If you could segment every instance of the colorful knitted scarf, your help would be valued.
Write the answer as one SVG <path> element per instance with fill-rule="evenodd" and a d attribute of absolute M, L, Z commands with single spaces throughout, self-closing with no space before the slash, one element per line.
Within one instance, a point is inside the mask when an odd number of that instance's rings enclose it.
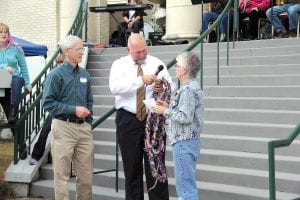
<path fill-rule="evenodd" d="M 155 179 L 154 185 L 150 188 L 148 188 L 148 191 L 154 189 L 158 181 L 161 182 L 165 182 L 167 179 L 167 175 L 166 168 L 164 162 L 164 156 L 166 148 L 165 144 L 166 144 L 165 118 L 163 115 L 159 115 L 151 112 L 152 113 L 148 113 L 147 117 L 145 135 L 144 141 L 145 145 L 145 152 L 147 152 L 148 159 L 152 174 Z M 167 80 L 163 79 L 162 81 L 163 85 L 163 91 L 159 93 L 153 93 L 153 98 L 156 100 L 160 100 L 164 101 L 168 103 L 170 102 L 171 93 L 171 89 L 170 85 Z"/>

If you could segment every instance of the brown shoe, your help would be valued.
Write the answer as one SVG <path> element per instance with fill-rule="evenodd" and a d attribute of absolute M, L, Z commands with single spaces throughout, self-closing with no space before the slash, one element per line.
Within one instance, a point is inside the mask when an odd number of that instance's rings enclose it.
<path fill-rule="evenodd" d="M 288 32 L 286 31 L 282 31 L 278 32 L 274 32 L 274 37 L 277 38 L 288 38 L 289 36 Z"/>
<path fill-rule="evenodd" d="M 295 29 L 291 30 L 290 29 L 289 37 L 297 37 L 297 34 Z"/>

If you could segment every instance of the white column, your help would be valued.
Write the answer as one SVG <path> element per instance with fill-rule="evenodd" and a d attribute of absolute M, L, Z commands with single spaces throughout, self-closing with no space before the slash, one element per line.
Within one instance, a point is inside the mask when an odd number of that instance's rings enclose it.
<path fill-rule="evenodd" d="M 166 0 L 166 33 L 163 37 L 163 39 L 171 40 L 182 39 L 194 39 L 199 37 L 202 19 L 201 18 L 201 4 L 196 5 L 192 5 L 191 0 Z M 205 13 L 208 9 L 208 4 L 204 4 L 204 9 Z"/>
<path fill-rule="evenodd" d="M 58 9 L 59 7 L 59 20 L 58 18 L 59 24 L 59 35 L 60 39 L 66 36 L 67 32 L 69 31 L 72 24 L 76 15 L 81 2 L 81 0 L 59 0 Z"/>
<path fill-rule="evenodd" d="M 110 26 L 109 13 L 100 13 L 90 12 L 88 7 L 88 10 L 88 41 L 94 43 L 99 43 L 103 44 L 108 45 L 109 41 L 109 30 Z M 100 6 L 106 6 L 107 4 L 107 0 L 89 0 L 88 3 L 89 3 L 89 7 Z"/>

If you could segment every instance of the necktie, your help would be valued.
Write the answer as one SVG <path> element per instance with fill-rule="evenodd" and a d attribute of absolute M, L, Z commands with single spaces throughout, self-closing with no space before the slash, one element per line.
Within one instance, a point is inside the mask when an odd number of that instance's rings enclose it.
<path fill-rule="evenodd" d="M 143 101 L 145 97 L 145 90 L 144 85 L 137 89 L 137 90 L 136 113 L 136 117 L 141 121 L 143 121 L 146 117 L 146 108 L 143 102 Z M 138 65 L 137 74 L 137 76 L 143 76 L 143 72 L 141 66 L 142 65 Z"/>

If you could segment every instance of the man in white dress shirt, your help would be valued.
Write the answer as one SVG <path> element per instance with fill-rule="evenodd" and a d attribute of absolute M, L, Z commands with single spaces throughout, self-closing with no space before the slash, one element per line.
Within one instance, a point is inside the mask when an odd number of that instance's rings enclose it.
<path fill-rule="evenodd" d="M 112 64 L 109 82 L 110 89 L 113 95 L 115 95 L 115 104 L 117 111 L 115 122 L 116 122 L 117 134 L 118 141 L 121 151 L 125 176 L 125 180 L 126 200 L 144 200 L 143 183 L 143 156 L 145 160 L 145 172 L 147 187 L 148 189 L 154 185 L 155 180 L 152 176 L 147 156 L 144 150 L 144 140 L 146 119 L 141 120 L 137 118 L 137 90 L 142 86 L 144 86 L 146 92 L 145 99 L 151 98 L 153 92 L 161 92 L 163 86 L 161 82 L 155 75 L 159 65 L 165 66 L 158 76 L 167 80 L 172 85 L 172 81 L 166 67 L 162 61 L 152 56 L 148 55 L 148 51 L 144 37 L 139 34 L 132 34 L 129 38 L 127 47 L 129 55 L 119 58 Z M 155 188 L 148 192 L 149 200 L 169 200 L 168 183 L 166 180 L 164 183 L 158 182 Z M 136 74 L 139 66 L 142 68 L 143 74 L 142 76 Z"/>

